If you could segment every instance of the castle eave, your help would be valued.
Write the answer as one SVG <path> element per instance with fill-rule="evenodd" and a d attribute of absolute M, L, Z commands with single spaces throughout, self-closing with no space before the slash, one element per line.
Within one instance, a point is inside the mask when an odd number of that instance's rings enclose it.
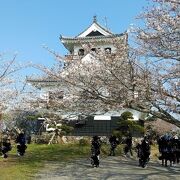
<path fill-rule="evenodd" d="M 122 34 L 117 34 L 105 36 L 95 36 L 81 37 L 76 37 L 74 38 L 61 36 L 60 39 L 62 42 L 69 41 L 76 42 L 76 41 L 80 42 L 78 41 L 88 42 L 92 40 L 94 41 L 103 40 L 108 40 L 113 39 L 117 37 L 121 37 L 125 35 L 125 33 L 120 33 Z"/>
<path fill-rule="evenodd" d="M 60 40 L 66 48 L 70 51 L 72 51 L 72 50 L 75 44 L 76 45 L 86 43 L 103 43 L 112 42 L 112 40 L 118 39 L 125 38 L 126 34 L 124 33 L 120 34 L 116 34 L 107 36 L 101 36 L 79 37 L 72 38 L 70 37 L 65 37 L 61 36 L 60 39 Z"/>

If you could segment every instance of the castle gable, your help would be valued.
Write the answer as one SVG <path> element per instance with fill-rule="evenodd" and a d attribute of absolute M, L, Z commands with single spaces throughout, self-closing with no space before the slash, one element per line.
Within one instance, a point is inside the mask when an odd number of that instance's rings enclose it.
<path fill-rule="evenodd" d="M 78 37 L 83 38 L 81 37 L 94 36 L 109 36 L 113 34 L 106 29 L 101 26 L 100 26 L 96 21 L 92 23 L 90 27 L 89 27 L 84 31 L 77 36 Z"/>

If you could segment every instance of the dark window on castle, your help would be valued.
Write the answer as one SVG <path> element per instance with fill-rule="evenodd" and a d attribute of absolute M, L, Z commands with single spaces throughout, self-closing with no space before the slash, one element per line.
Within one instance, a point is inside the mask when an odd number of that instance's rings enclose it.
<path fill-rule="evenodd" d="M 63 91 L 55 92 L 51 92 L 50 90 L 49 95 L 49 99 L 52 100 L 63 99 L 64 93 Z"/>
<path fill-rule="evenodd" d="M 94 31 L 90 32 L 87 36 L 105 36 L 99 32 L 100 31 Z"/>
<path fill-rule="evenodd" d="M 107 54 L 111 54 L 111 49 L 112 48 L 108 47 L 106 48 L 105 49 L 105 53 Z"/>
<path fill-rule="evenodd" d="M 84 54 L 84 49 L 79 49 L 78 54 L 79 56 L 83 56 Z"/>
<path fill-rule="evenodd" d="M 96 48 L 92 48 L 91 50 L 92 52 L 96 52 Z"/>

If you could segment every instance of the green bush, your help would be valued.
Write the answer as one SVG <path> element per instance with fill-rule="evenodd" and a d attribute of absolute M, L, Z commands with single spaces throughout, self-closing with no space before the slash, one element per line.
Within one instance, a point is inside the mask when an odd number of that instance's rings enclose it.
<path fill-rule="evenodd" d="M 112 134 L 118 138 L 121 143 L 123 135 L 122 131 L 116 130 L 114 130 Z"/>
<path fill-rule="evenodd" d="M 48 133 L 45 134 L 32 136 L 32 142 L 38 144 L 48 144 L 49 141 L 52 135 L 53 134 L 46 134 Z"/>
<path fill-rule="evenodd" d="M 137 122 L 133 120 L 133 114 L 131 112 L 127 111 L 126 111 L 121 114 L 120 121 L 118 123 L 119 126 L 117 130 L 114 132 L 119 139 L 120 139 L 124 136 L 139 134 L 144 134 L 144 127 L 142 126 Z"/>
<path fill-rule="evenodd" d="M 104 143 L 101 147 L 101 155 L 104 156 L 108 156 L 109 155 L 111 146 L 110 145 L 106 145 Z M 115 154 L 118 156 L 123 154 L 123 145 L 120 144 L 120 146 L 119 144 L 115 150 Z"/>
<path fill-rule="evenodd" d="M 73 130 L 74 128 L 70 126 L 64 124 L 60 127 L 61 131 L 61 135 L 66 135 L 70 134 Z"/>
<path fill-rule="evenodd" d="M 133 115 L 131 112 L 127 111 L 126 111 L 121 114 L 121 118 L 122 120 L 126 120 L 131 119 L 132 120 L 133 118 L 134 120 Z"/>
<path fill-rule="evenodd" d="M 79 141 L 79 145 L 83 146 L 90 145 L 90 143 L 88 139 L 80 139 Z"/>

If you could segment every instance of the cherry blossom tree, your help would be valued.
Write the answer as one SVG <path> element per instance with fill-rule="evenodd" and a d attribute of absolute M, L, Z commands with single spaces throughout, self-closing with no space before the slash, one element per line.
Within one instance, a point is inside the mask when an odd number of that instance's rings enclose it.
<path fill-rule="evenodd" d="M 81 58 L 75 61 L 68 61 L 68 59 L 63 59 L 67 65 L 63 70 L 59 71 L 59 69 L 49 69 L 42 67 L 37 67 L 42 69 L 47 73 L 47 77 L 41 79 L 39 87 L 43 86 L 42 81 L 45 80 L 45 87 L 50 82 L 52 83 L 57 82 L 53 86 L 54 93 L 50 93 L 49 98 L 48 106 L 54 110 L 77 113 L 79 115 L 87 115 L 91 114 L 102 113 L 112 110 L 117 110 L 130 107 L 136 102 L 138 102 L 140 107 L 142 103 L 144 104 L 143 108 L 149 111 L 149 106 L 144 97 L 147 93 L 145 87 L 150 85 L 146 78 L 147 70 L 143 70 L 143 65 L 139 64 L 135 58 L 137 56 L 133 53 L 130 53 L 128 46 L 120 41 L 117 42 L 113 42 L 117 49 L 117 52 L 114 54 L 108 54 L 105 52 L 100 51 L 95 53 L 90 51 L 91 44 L 87 47 L 86 52 L 88 52 L 86 57 L 82 59 Z M 62 60 L 61 56 L 58 55 L 53 52 L 57 58 Z M 37 87 L 38 85 L 38 81 L 36 82 L 34 81 Z M 129 55 L 127 53 L 129 50 Z"/>
<path fill-rule="evenodd" d="M 26 86 L 25 79 L 21 79 L 22 75 L 19 74 L 20 70 L 21 70 L 30 66 L 30 63 L 23 64 L 16 61 L 17 56 L 16 54 L 12 56 L 4 53 L 1 53 L 0 56 L 0 90 L 1 94 L 0 99 L 0 113 L 17 108 L 23 101 L 22 101 L 27 95 L 24 91 Z M 25 98 L 28 99 L 28 97 Z"/>
<path fill-rule="evenodd" d="M 153 6 L 147 7 L 144 11 L 138 18 L 144 21 L 144 28 L 140 27 L 136 29 L 137 33 L 137 37 L 140 49 L 142 54 L 152 57 L 158 58 L 158 60 L 169 60 L 180 61 L 180 48 L 179 43 L 180 35 L 179 37 L 180 15 L 180 4 L 179 0 L 153 0 L 154 2 Z"/>
<path fill-rule="evenodd" d="M 14 73 L 18 70 L 19 70 L 19 67 L 15 65 L 16 54 L 12 59 L 8 60 L 4 59 L 4 55 L 0 55 L 0 88 L 1 92 L 0 101 L 0 110 L 1 112 L 7 108 L 9 102 L 14 100 L 13 99 L 17 96 L 17 89 L 16 89 L 13 87 L 14 79 L 12 78 Z"/>
<path fill-rule="evenodd" d="M 53 92 L 48 103 L 48 108 L 64 112 L 74 112 L 78 114 L 85 115 L 106 112 L 110 110 L 116 110 L 126 108 L 131 108 L 139 111 L 144 112 L 174 124 L 180 127 L 179 115 L 179 108 L 180 104 L 179 99 L 179 84 L 180 70 L 179 58 L 180 50 L 179 41 L 180 13 L 179 15 L 180 4 L 178 0 L 156 0 L 153 7 L 149 7 L 138 17 L 146 22 L 143 27 L 136 28 L 134 33 L 138 47 L 131 47 L 120 40 L 113 42 L 117 52 L 109 54 L 100 50 L 95 53 L 90 51 L 94 44 L 82 44 L 83 49 L 87 52 L 86 56 L 82 59 L 70 60 L 61 56 L 56 53 L 51 51 L 58 61 L 60 65 L 53 69 L 49 69 L 41 66 L 40 68 L 48 75 L 43 78 L 46 82 L 53 83 L 54 94 Z M 62 61 L 66 65 L 63 70 L 61 69 Z M 41 82 L 38 86 L 42 86 Z"/>
<path fill-rule="evenodd" d="M 140 27 L 135 30 L 136 41 L 138 44 L 138 48 L 137 50 L 140 55 L 146 59 L 145 63 L 146 63 L 151 73 L 152 83 L 151 88 L 152 94 L 154 94 L 152 99 L 150 99 L 151 103 L 156 110 L 153 114 L 160 118 L 173 123 L 179 125 L 178 119 L 180 119 L 179 112 L 180 114 L 180 87 L 180 30 L 180 2 L 177 0 L 155 0 L 153 6 L 146 9 L 144 13 L 139 16 L 140 19 L 144 21 L 144 28 Z"/>

